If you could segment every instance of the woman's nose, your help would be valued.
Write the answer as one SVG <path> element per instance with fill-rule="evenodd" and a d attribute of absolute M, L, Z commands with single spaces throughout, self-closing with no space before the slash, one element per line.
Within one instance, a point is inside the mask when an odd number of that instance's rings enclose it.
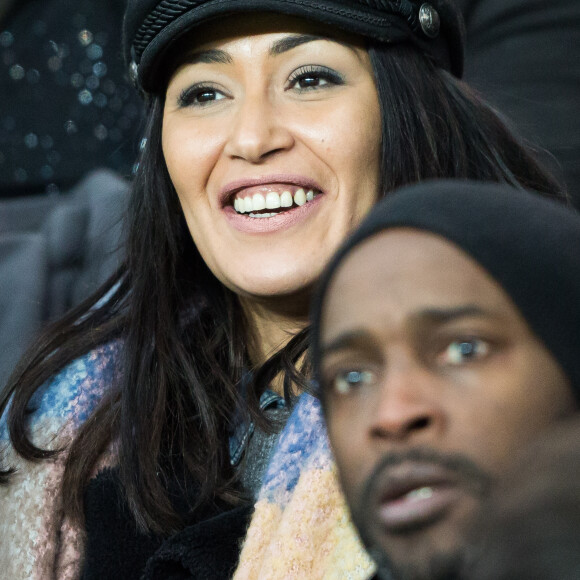
<path fill-rule="evenodd" d="M 246 96 L 235 113 L 235 117 L 232 121 L 229 138 L 224 150 L 227 155 L 231 157 L 245 160 L 252 163 L 260 163 L 274 154 L 291 148 L 294 142 L 291 131 L 285 126 L 283 118 L 279 110 L 266 95 L 251 94 Z"/>
<path fill-rule="evenodd" d="M 434 377 L 429 370 L 418 367 L 410 367 L 391 371 L 386 375 L 374 403 L 369 429 L 369 434 L 372 439 L 414 443 L 429 443 L 433 437 L 440 433 L 446 421 L 446 414 L 444 408 L 444 404 L 440 399 L 440 391 L 437 387 L 438 378 Z"/>

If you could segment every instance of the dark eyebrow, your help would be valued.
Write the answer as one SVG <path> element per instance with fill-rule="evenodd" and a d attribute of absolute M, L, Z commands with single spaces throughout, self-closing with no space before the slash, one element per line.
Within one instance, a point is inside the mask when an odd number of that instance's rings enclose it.
<path fill-rule="evenodd" d="M 351 348 L 363 348 L 366 350 L 371 350 L 376 348 L 373 340 L 371 334 L 361 329 L 357 329 L 341 334 L 333 340 L 326 344 L 321 344 L 321 358 L 334 352 Z"/>
<path fill-rule="evenodd" d="M 335 42 L 353 51 L 358 58 L 360 58 L 360 56 L 352 45 L 339 39 L 319 35 L 299 34 L 295 34 L 291 35 L 288 35 L 272 44 L 269 51 L 270 56 L 277 56 L 306 43 L 315 41 L 324 40 Z"/>
<path fill-rule="evenodd" d="M 191 52 L 185 55 L 181 61 L 181 64 L 195 64 L 199 63 L 210 64 L 230 64 L 234 61 L 229 53 L 220 49 L 207 49 L 209 50 L 195 51 Z M 326 37 L 317 35 L 297 34 L 289 35 L 273 43 L 269 50 L 270 56 L 277 56 L 309 42 L 321 40 L 330 40 Z M 353 47 L 347 43 L 332 39 L 333 41 L 353 50 L 357 54 Z"/>
<path fill-rule="evenodd" d="M 310 42 L 321 40 L 327 40 L 327 38 L 318 35 L 296 34 L 294 35 L 289 35 L 281 39 L 274 42 L 271 46 L 269 52 L 270 56 L 276 56 L 293 49 L 303 44 Z"/>
<path fill-rule="evenodd" d="M 200 63 L 209 64 L 232 64 L 232 57 L 225 51 L 218 49 L 210 49 L 196 52 L 192 52 L 186 55 L 183 60 L 183 63 L 194 64 Z"/>
<path fill-rule="evenodd" d="M 479 306 L 470 304 L 464 306 L 448 308 L 428 308 L 417 311 L 412 316 L 415 320 L 432 324 L 443 324 L 460 318 L 471 317 L 495 316 L 494 313 L 487 310 Z M 362 329 L 355 329 L 341 334 L 333 340 L 325 344 L 321 344 L 320 351 L 321 358 L 334 352 L 347 349 L 364 349 L 368 351 L 372 351 L 377 349 L 376 341 L 374 341 L 371 333 Z"/>
<path fill-rule="evenodd" d="M 421 310 L 413 316 L 418 319 L 423 319 L 433 323 L 445 323 L 459 318 L 472 317 L 492 316 L 494 314 L 476 305 L 467 305 L 463 306 L 450 308 L 429 308 Z"/>

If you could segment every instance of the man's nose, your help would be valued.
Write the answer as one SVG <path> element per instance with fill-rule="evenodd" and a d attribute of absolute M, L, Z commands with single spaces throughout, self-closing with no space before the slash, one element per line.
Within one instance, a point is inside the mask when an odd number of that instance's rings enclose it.
<path fill-rule="evenodd" d="M 442 431 L 446 422 L 446 415 L 438 386 L 440 378 L 434 376 L 430 370 L 415 363 L 403 365 L 388 371 L 383 380 L 373 407 L 371 420 L 369 424 L 369 435 L 374 440 L 387 440 L 399 442 L 428 443 L 431 437 Z"/>

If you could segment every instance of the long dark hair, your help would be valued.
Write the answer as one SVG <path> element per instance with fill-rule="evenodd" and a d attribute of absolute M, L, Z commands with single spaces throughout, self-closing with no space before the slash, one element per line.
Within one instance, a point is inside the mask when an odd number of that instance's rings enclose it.
<path fill-rule="evenodd" d="M 164 534 L 182 526 L 184 514 L 175 513 L 167 483 L 176 477 L 196 481 L 200 489 L 190 506 L 192 510 L 212 499 L 235 501 L 238 496 L 227 447 L 230 422 L 236 408 L 243 406 L 253 418 L 264 423 L 258 404 L 260 391 L 280 372 L 284 373 L 287 397 L 293 381 L 305 389 L 308 368 L 295 368 L 308 346 L 307 329 L 301 332 L 255 372 L 253 384 L 242 402 L 238 387 L 244 371 L 252 368 L 247 349 L 252 337 L 236 296 L 219 283 L 204 263 L 192 241 L 164 162 L 161 144 L 163 97 L 150 97 L 146 145 L 133 186 L 128 218 L 127 259 L 120 269 L 96 294 L 46 330 L 22 360 L 0 398 L 0 411 L 5 411 L 9 401 L 8 423 L 13 449 L 27 460 L 41 460 L 60 452 L 41 449 L 33 445 L 26 427 L 31 397 L 37 389 L 66 364 L 102 344 L 118 339 L 121 351 L 115 380 L 93 415 L 81 426 L 68 451 L 63 483 L 65 490 L 64 507 L 68 515 L 81 522 L 83 490 L 100 455 L 115 441 L 118 452 L 119 476 L 139 527 Z M 389 47 L 369 46 L 382 112 L 382 191 L 386 193 L 406 183 L 438 177 L 500 181 L 563 198 L 559 185 L 541 168 L 527 148 L 511 133 L 502 120 L 467 87 L 409 46 Z M 11 470 L 6 469 L 1 478 L 8 482 Z"/>

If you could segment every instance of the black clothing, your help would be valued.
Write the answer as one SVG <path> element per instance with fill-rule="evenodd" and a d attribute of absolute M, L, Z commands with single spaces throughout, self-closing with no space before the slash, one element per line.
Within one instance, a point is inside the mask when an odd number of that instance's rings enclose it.
<path fill-rule="evenodd" d="M 228 580 L 232 576 L 237 564 L 241 545 L 253 511 L 253 506 L 245 506 L 219 514 L 212 518 L 189 527 L 167 540 L 148 562 L 142 580 Z"/>
<path fill-rule="evenodd" d="M 180 579 L 219 580 L 230 578 L 238 561 L 239 550 L 253 511 L 253 507 L 271 451 L 291 411 L 291 406 L 285 404 L 284 398 L 267 389 L 260 397 L 260 408 L 268 419 L 273 422 L 274 432 L 266 432 L 240 417 L 229 441 L 231 464 L 240 474 L 240 486 L 248 500 L 246 504 L 233 508 L 222 501 L 201 509 L 187 521 L 185 529 L 170 537 L 138 532 L 117 476 L 117 469 L 105 469 L 89 482 L 84 499 L 86 537 L 84 566 L 81 580 L 91 580 L 118 577 L 128 580 L 142 578 L 146 580 L 176 580 Z M 177 513 L 184 514 L 188 512 L 188 503 L 181 489 L 174 485 L 169 490 Z M 197 485 L 188 486 L 190 504 L 194 502 Z"/>
<path fill-rule="evenodd" d="M 224 580 L 230 577 L 238 561 L 240 543 L 243 539 L 253 508 L 251 504 L 233 508 L 223 503 L 217 503 L 198 512 L 183 531 L 169 538 L 153 534 L 145 534 L 138 531 L 121 488 L 115 469 L 105 469 L 91 480 L 85 493 L 84 504 L 86 527 L 85 559 L 81 580 L 98 580 L 118 578 L 125 580 L 176 580 L 181 579 Z M 176 503 L 184 500 L 176 495 Z"/>
<path fill-rule="evenodd" d="M 466 57 L 464 79 L 512 121 L 520 133 L 532 143 L 550 152 L 541 158 L 557 176 L 564 178 L 575 204 L 580 208 L 580 116 L 578 112 L 580 105 L 580 1 L 573 0 L 457 0 L 466 21 Z"/>

